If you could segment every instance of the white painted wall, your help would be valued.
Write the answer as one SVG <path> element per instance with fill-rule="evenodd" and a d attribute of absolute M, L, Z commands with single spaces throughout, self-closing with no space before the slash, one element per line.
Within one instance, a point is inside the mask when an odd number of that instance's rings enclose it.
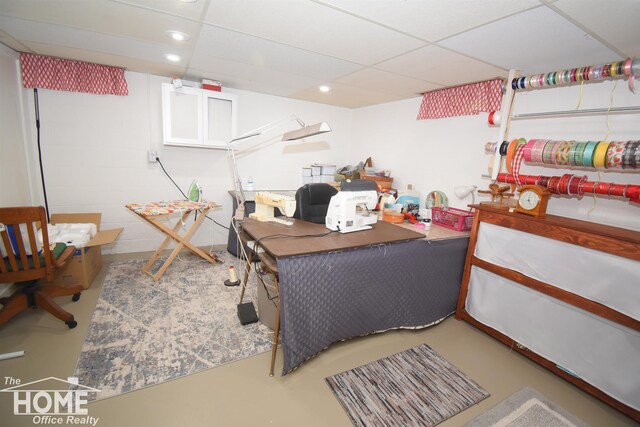
<path fill-rule="evenodd" d="M 24 112 L 21 102 L 21 83 L 18 76 L 18 66 L 19 54 L 0 43 L 0 80 L 2 84 L 0 100 L 0 207 L 31 205 L 31 199 L 29 185 L 29 173 L 27 167 L 26 154 L 24 142 L 23 125 Z"/>
<path fill-rule="evenodd" d="M 126 97 L 107 96 L 40 90 L 40 107 L 44 164 L 51 212 L 103 212 L 102 228 L 125 227 L 122 237 L 107 252 L 130 252 L 154 250 L 163 236 L 127 210 L 123 205 L 130 203 L 174 199 L 182 197 L 157 164 L 147 162 L 147 150 L 157 150 L 162 163 L 178 184 L 186 190 L 193 178 L 198 178 L 204 188 L 204 197 L 224 205 L 209 216 L 227 226 L 231 215 L 231 198 L 226 192 L 233 187 L 227 154 L 223 151 L 162 145 L 160 82 L 168 82 L 169 78 L 127 72 L 130 94 Z M 416 121 L 420 98 L 353 110 L 242 91 L 226 89 L 239 96 L 239 134 L 248 132 L 265 124 L 296 114 L 308 123 L 324 120 L 331 124 L 333 132 L 312 138 L 309 142 L 282 143 L 277 141 L 279 133 L 296 127 L 294 122 L 240 146 L 239 169 L 243 180 L 252 175 L 256 189 L 296 189 L 300 184 L 300 168 L 314 162 L 354 164 L 371 156 L 375 166 L 392 170 L 395 188 L 402 189 L 412 183 L 424 196 L 431 190 L 441 190 L 448 194 L 451 206 L 462 208 L 472 200 L 458 200 L 454 195 L 454 186 L 473 184 L 485 189 L 490 182 L 482 177 L 491 158 L 483 153 L 483 143 L 497 139 L 498 129 L 486 125 L 486 115 Z M 19 161 L 9 163 L 3 151 L 2 168 L 15 184 L 14 199 L 31 186 L 35 192 L 31 203 L 42 203 L 35 149 L 32 91 L 21 89 L 28 126 L 29 175 L 25 177 L 20 162 L 20 151 L 7 144 L 6 134 L 22 135 L 19 124 L 20 96 L 7 102 L 3 96 L 0 105 L 15 120 L 3 120 L 2 148 L 11 148 Z M 549 212 L 640 230 L 639 207 L 618 199 L 597 198 L 596 203 L 590 195 L 581 200 L 552 197 Z M 604 116 L 593 117 L 516 121 L 512 124 L 511 137 L 589 140 L 605 138 L 608 123 Z M 515 112 L 560 110 L 574 108 L 581 92 L 578 86 L 516 94 Z M 609 141 L 639 138 L 638 119 L 636 115 L 611 115 L 609 119 Z M 608 107 L 614 82 L 585 85 L 582 98 L 582 108 Z M 227 231 L 207 221 L 193 240 L 197 245 L 226 244 Z M 614 106 L 638 105 L 638 96 L 630 94 L 625 82 L 619 81 L 614 90 Z M 15 81 L 15 54 L 6 50 L 0 54 L 0 74 Z M 602 173 L 602 180 L 640 184 L 640 173 Z M 523 165 L 522 173 L 561 174 L 568 171 Z M 596 171 L 582 170 L 591 179 L 600 179 Z"/>
<path fill-rule="evenodd" d="M 203 187 L 205 198 L 223 204 L 221 209 L 210 212 L 209 216 L 228 227 L 231 216 L 231 198 L 227 192 L 233 185 L 226 151 L 162 145 L 161 100 L 160 82 L 170 82 L 167 78 L 132 72 L 126 72 L 130 95 L 125 97 L 39 90 L 43 155 L 50 212 L 102 212 L 102 228 L 125 227 L 115 246 L 105 248 L 106 252 L 118 253 L 154 250 L 162 241 L 162 234 L 126 209 L 125 204 L 177 199 L 183 198 L 162 171 L 159 163 L 149 163 L 146 156 L 149 149 L 157 150 L 163 165 L 185 192 L 193 179 L 197 178 Z M 304 141 L 290 143 L 276 142 L 275 136 L 298 126 L 293 120 L 286 123 L 279 129 L 243 144 L 240 149 L 261 149 L 238 154 L 238 163 L 241 177 L 252 175 L 256 189 L 297 189 L 301 182 L 301 167 L 316 162 L 343 164 L 346 160 L 347 146 L 351 138 L 351 111 L 347 109 L 242 91 L 227 90 L 239 96 L 239 134 L 245 133 L 266 124 L 295 114 L 310 124 L 323 120 L 331 124 L 333 132 Z M 207 220 L 192 240 L 196 245 L 227 244 L 227 231 Z"/>
<path fill-rule="evenodd" d="M 486 189 L 491 181 L 480 177 L 487 172 L 490 157 L 484 154 L 484 144 L 489 141 L 497 141 L 498 129 L 487 125 L 487 114 L 434 120 L 416 120 L 421 98 L 402 101 L 358 109 L 353 112 L 353 140 L 350 145 L 349 160 L 354 163 L 370 155 L 376 168 L 391 169 L 395 188 L 404 189 L 410 183 L 421 192 L 422 198 L 431 190 L 442 190 L 448 195 L 451 207 L 464 208 L 472 199 L 458 200 L 454 194 L 454 187 L 460 185 L 476 185 L 481 189 Z M 523 137 L 529 139 L 604 140 L 608 133 L 608 141 L 640 139 L 640 126 L 639 113 L 631 114 L 604 116 L 594 116 L 566 118 L 549 118 L 512 121 L 510 139 Z M 640 229 L 640 207 L 619 198 L 585 196 L 581 199 L 553 196 L 548 207 L 549 213 L 619 226 L 632 229 Z M 517 93 L 514 102 L 514 113 L 567 110 L 576 108 L 580 95 L 580 86 L 574 86 Z M 613 106 L 625 106 L 640 105 L 640 95 L 630 93 L 625 81 L 584 84 L 581 108 L 609 108 L 613 92 Z M 586 174 L 590 180 L 632 184 L 640 184 L 640 172 L 600 172 L 587 169 L 573 170 L 539 167 L 523 164 L 521 174 L 561 175 L 565 173 Z"/>

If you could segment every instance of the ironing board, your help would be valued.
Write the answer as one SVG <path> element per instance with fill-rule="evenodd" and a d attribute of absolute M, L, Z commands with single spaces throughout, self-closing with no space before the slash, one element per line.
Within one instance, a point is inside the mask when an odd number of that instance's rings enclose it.
<path fill-rule="evenodd" d="M 143 271 L 152 277 L 154 281 L 158 281 L 183 247 L 211 263 L 220 262 L 215 255 L 210 255 L 190 243 L 189 240 L 203 221 L 209 209 L 219 207 L 215 203 L 207 201 L 196 202 L 188 200 L 166 201 L 141 204 L 132 204 L 126 205 L 127 208 L 159 230 L 167 236 L 151 257 L 148 263 L 143 267 Z M 149 271 L 162 252 L 172 240 L 176 241 L 176 246 L 162 266 L 154 273 Z M 182 226 L 191 213 L 201 213 L 183 235 L 178 234 L 178 229 Z M 179 213 L 181 218 L 172 229 L 161 222 L 173 213 Z"/>

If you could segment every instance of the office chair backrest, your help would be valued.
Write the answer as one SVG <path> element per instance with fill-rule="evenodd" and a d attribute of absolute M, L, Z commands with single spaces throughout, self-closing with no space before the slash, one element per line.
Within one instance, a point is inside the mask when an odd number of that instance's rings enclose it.
<path fill-rule="evenodd" d="M 40 207 L 22 207 L 0 208 L 0 244 L 3 258 L 0 263 L 0 283 L 20 282 L 45 278 L 50 281 L 53 277 L 53 267 L 51 254 L 49 248 L 48 233 L 42 233 L 42 246 L 39 245 L 36 234 L 38 227 L 47 227 L 47 221 L 44 208 Z"/>
<path fill-rule="evenodd" d="M 311 184 L 306 184 L 299 188 L 296 193 L 296 210 L 294 214 L 294 218 L 320 224 L 324 224 L 329 204 L 331 197 L 337 193 L 337 190 L 331 185 L 324 183 L 313 183 Z"/>

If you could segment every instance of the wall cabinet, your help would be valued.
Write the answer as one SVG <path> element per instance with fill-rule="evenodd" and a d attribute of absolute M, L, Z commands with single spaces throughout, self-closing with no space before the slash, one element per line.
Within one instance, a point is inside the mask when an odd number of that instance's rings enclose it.
<path fill-rule="evenodd" d="M 237 111 L 238 101 L 235 95 L 185 86 L 177 88 L 168 83 L 162 83 L 163 138 L 163 144 L 168 145 L 185 146 L 203 148 L 226 149 L 227 142 L 236 137 L 237 129 Z"/>

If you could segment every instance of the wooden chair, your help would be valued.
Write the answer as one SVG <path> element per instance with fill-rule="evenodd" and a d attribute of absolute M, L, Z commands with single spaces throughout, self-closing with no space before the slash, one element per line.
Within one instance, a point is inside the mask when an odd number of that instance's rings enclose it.
<path fill-rule="evenodd" d="M 0 326 L 25 309 L 40 307 L 66 323 L 69 328 L 74 328 L 77 324 L 72 314 L 67 312 L 54 302 L 53 298 L 73 294 L 72 300 L 77 301 L 83 288 L 79 286 L 65 287 L 43 284 L 53 280 L 54 269 L 61 267 L 75 251 L 75 247 L 59 244 L 51 251 L 46 230 L 47 223 L 44 207 L 13 207 L 11 208 L 0 208 L 0 244 L 6 251 L 0 263 L 0 283 L 14 283 L 18 289 L 9 297 L 0 299 L 2 306 L 0 310 Z M 38 254 L 36 231 L 38 226 L 43 227 L 42 248 Z"/>

